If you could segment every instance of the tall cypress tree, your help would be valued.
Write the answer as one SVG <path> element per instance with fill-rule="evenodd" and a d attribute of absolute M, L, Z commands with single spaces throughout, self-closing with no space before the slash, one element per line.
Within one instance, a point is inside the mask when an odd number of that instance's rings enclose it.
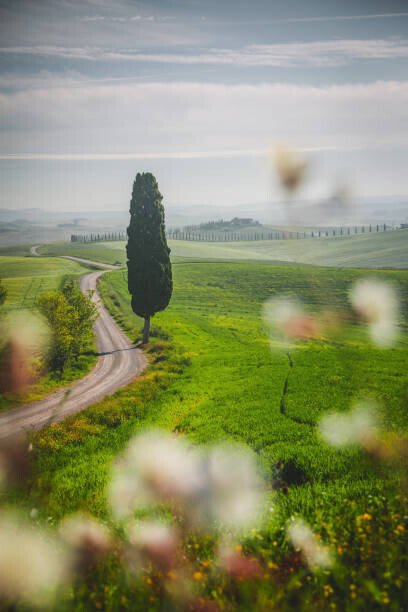
<path fill-rule="evenodd" d="M 150 329 L 150 318 L 157 312 L 164 310 L 170 301 L 173 286 L 171 265 L 165 232 L 164 207 L 156 178 L 150 173 L 138 173 L 134 182 L 130 207 L 130 222 L 127 232 L 128 237 L 127 248 L 128 288 L 132 298 L 131 304 L 134 312 L 140 317 L 144 318 L 143 343 L 148 342 Z"/>

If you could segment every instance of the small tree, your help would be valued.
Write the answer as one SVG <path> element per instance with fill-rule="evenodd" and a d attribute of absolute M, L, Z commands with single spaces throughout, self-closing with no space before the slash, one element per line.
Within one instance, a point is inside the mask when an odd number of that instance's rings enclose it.
<path fill-rule="evenodd" d="M 72 316 L 72 309 L 62 292 L 44 292 L 38 299 L 37 303 L 40 311 L 45 317 L 49 325 L 51 334 L 49 347 L 47 357 L 47 365 L 51 371 L 62 373 L 71 356 L 71 349 L 74 339 L 70 323 Z"/>
<path fill-rule="evenodd" d="M 92 295 L 84 295 L 75 281 L 69 278 L 64 284 L 62 292 L 69 305 L 71 306 L 71 315 L 69 320 L 69 324 L 72 334 L 71 356 L 76 360 L 92 337 L 93 324 L 97 316 L 96 304 L 92 300 Z"/>
<path fill-rule="evenodd" d="M 130 223 L 127 230 L 128 238 L 127 248 L 128 288 L 132 298 L 131 304 L 134 312 L 140 317 L 144 318 L 143 343 L 148 342 L 150 330 L 150 318 L 156 313 L 165 309 L 170 301 L 173 286 L 171 265 L 165 232 L 164 209 L 156 178 L 150 173 L 138 173 L 134 182 L 130 207 Z"/>
<path fill-rule="evenodd" d="M 41 295 L 38 300 L 38 308 L 47 320 L 51 331 L 51 340 L 47 358 L 48 365 L 51 370 L 62 373 L 67 363 L 77 359 L 91 337 L 92 331 L 92 326 L 97 314 L 96 307 L 90 296 L 82 294 L 77 284 L 72 281 L 66 281 L 62 291 L 48 292 Z"/>

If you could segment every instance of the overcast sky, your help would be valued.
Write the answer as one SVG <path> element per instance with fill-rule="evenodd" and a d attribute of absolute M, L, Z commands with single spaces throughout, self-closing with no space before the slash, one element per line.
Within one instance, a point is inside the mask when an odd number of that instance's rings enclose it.
<path fill-rule="evenodd" d="M 325 196 L 344 184 L 357 196 L 408 195 L 408 1 L 385 0 L 230 0 L 153 0 L 142 2 L 119 0 L 0 0 L 0 154 L 1 206 L 11 208 L 32 207 L 74 209 L 127 209 L 133 177 L 137 171 L 153 170 L 169 205 L 215 205 L 223 207 L 282 198 L 274 178 L 268 153 L 279 143 L 301 148 L 311 161 L 311 172 L 301 197 Z"/>

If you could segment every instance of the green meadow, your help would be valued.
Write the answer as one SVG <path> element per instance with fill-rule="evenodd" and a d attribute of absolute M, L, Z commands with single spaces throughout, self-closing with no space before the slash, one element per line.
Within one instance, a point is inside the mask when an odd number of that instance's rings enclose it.
<path fill-rule="evenodd" d="M 152 340 L 146 352 L 151 362 L 147 373 L 123 390 L 62 423 L 57 424 L 34 436 L 34 473 L 27 486 L 15 494 L 24 508 L 37 507 L 42 517 L 53 523 L 74 510 L 87 510 L 108 521 L 106 486 L 112 461 L 133 435 L 147 427 L 158 427 L 185 435 L 195 443 L 210 444 L 227 438 L 246 444 L 258 454 L 269 490 L 265 529 L 250 536 L 244 545 L 270 568 L 256 588 L 244 583 L 231 592 L 224 584 L 214 585 L 210 576 L 197 586 L 200 594 L 216 598 L 222 609 L 337 610 L 402 609 L 407 593 L 407 522 L 399 469 L 372 464 L 359 449 L 335 450 L 320 440 L 316 425 L 321 415 L 330 410 L 347 411 L 355 400 L 369 397 L 377 399 L 384 429 L 407 432 L 408 369 L 407 365 L 408 271 L 388 270 L 374 271 L 277 264 L 230 262 L 175 263 L 174 267 L 174 294 L 168 309 L 154 318 Z M 398 287 L 402 305 L 402 334 L 396 346 L 386 352 L 370 345 L 363 329 L 350 321 L 345 335 L 284 346 L 271 339 L 262 318 L 263 301 L 272 296 L 297 296 L 312 311 L 348 311 L 347 293 L 353 281 L 364 276 L 387 279 Z M 75 586 L 66 605 L 70 609 L 160 609 L 160 602 L 147 591 L 124 583 L 117 561 L 112 560 Z M 309 575 L 295 560 L 287 566 L 290 548 L 285 538 L 285 524 L 292 515 L 301 515 L 333 550 L 337 560 L 334 570 Z M 100 280 L 100 291 L 111 313 L 134 341 L 140 337 L 141 322 L 131 313 L 125 271 L 107 272 Z M 203 571 L 204 550 L 196 556 L 197 570 Z M 275 481 L 283 483 L 279 490 L 272 490 Z"/>
<path fill-rule="evenodd" d="M 66 278 L 78 278 L 88 270 L 75 261 L 59 258 L 0 256 L 0 277 L 7 292 L 7 298 L 1 309 L 1 313 L 13 326 L 14 316 L 21 317 L 27 311 L 34 315 L 33 325 L 38 326 L 44 325 L 36 313 L 36 300 L 44 292 L 58 290 Z M 40 398 L 57 387 L 70 382 L 85 374 L 95 362 L 94 348 L 92 345 L 88 354 L 80 356 L 79 361 L 67 368 L 62 378 L 57 377 L 44 373 L 40 362 L 36 356 L 34 365 L 38 379 L 33 387 L 20 393 L 14 393 L 0 394 L 0 410 Z"/>
<path fill-rule="evenodd" d="M 0 276 L 7 291 L 7 299 L 3 307 L 5 311 L 20 309 L 31 309 L 35 307 L 36 298 L 43 292 L 57 290 L 65 278 L 69 276 L 78 276 L 86 272 L 85 268 L 78 263 L 71 260 L 46 258 L 27 257 L 0 256 Z"/>
<path fill-rule="evenodd" d="M 341 267 L 390 268 L 408 268 L 408 229 L 374 233 L 368 233 L 348 237 L 316 238 L 312 239 L 259 241 L 216 243 L 175 240 L 169 240 L 173 261 L 192 260 L 261 261 L 271 262 L 279 261 Z M 110 263 L 126 263 L 125 242 L 109 242 L 107 243 L 75 244 L 51 244 L 42 246 L 39 251 L 45 255 L 54 255 L 69 254 Z"/>

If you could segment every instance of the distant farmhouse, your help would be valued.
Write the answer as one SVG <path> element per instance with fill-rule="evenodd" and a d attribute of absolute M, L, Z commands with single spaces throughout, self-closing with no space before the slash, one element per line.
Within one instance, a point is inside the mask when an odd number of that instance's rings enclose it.
<path fill-rule="evenodd" d="M 209 221 L 198 225 L 193 225 L 184 227 L 182 231 L 186 232 L 205 231 L 212 231 L 216 230 L 231 231 L 244 227 L 257 227 L 261 225 L 260 222 L 251 218 L 243 218 L 235 217 L 229 221 L 227 220 L 221 219 L 213 221 Z"/>

